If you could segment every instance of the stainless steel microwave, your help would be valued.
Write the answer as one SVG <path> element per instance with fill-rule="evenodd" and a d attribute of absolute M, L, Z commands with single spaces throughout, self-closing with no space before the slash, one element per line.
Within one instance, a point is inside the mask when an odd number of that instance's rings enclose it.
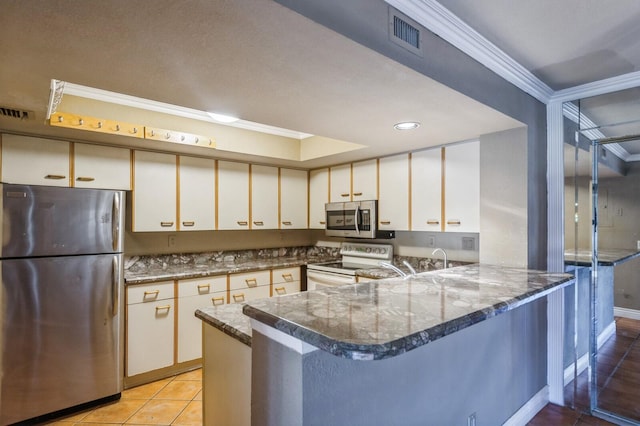
<path fill-rule="evenodd" d="M 355 238 L 377 238 L 377 200 L 366 200 L 368 201 L 342 202 L 329 203 L 325 204 L 326 228 L 326 235 Z"/>

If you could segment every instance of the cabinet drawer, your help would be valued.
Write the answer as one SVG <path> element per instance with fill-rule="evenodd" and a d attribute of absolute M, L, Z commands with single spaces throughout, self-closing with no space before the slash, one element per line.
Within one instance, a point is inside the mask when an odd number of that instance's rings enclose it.
<path fill-rule="evenodd" d="M 211 277 L 182 280 L 178 281 L 178 297 L 184 297 L 209 294 L 212 293 L 226 291 L 227 287 L 227 275 L 222 275 L 220 276 L 211 276 Z"/>
<path fill-rule="evenodd" d="M 274 283 L 273 286 L 273 296 L 282 296 L 282 295 L 298 293 L 300 292 L 300 281 L 292 281 L 294 282 Z"/>
<path fill-rule="evenodd" d="M 270 286 L 270 271 L 256 271 L 256 272 L 237 274 L 230 274 L 230 290 L 249 289 L 262 286 Z"/>
<path fill-rule="evenodd" d="M 127 287 L 127 305 L 149 302 L 153 302 L 166 299 L 170 299 L 174 297 L 174 281 L 162 281 L 164 282 L 159 282 L 147 284 L 133 285 Z"/>
<path fill-rule="evenodd" d="M 250 300 L 265 298 L 270 298 L 270 286 L 260 286 L 251 288 L 237 289 L 230 291 L 230 298 L 229 303 L 244 303 Z"/>
<path fill-rule="evenodd" d="M 274 286 L 279 283 L 289 283 L 293 282 L 300 281 L 300 267 L 292 267 L 294 268 L 273 269 L 273 275 L 272 279 Z"/>

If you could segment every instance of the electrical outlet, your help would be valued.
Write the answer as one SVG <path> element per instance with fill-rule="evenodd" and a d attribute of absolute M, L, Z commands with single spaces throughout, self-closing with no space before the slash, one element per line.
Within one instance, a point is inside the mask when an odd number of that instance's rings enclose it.
<path fill-rule="evenodd" d="M 430 247 L 435 247 L 435 237 L 433 236 L 429 236 L 427 239 L 427 246 Z"/>
<path fill-rule="evenodd" d="M 474 250 L 475 248 L 475 241 L 473 237 L 462 237 L 462 249 L 465 250 Z"/>
<path fill-rule="evenodd" d="M 176 244 L 176 236 L 174 235 L 169 235 L 168 238 L 168 247 L 174 247 Z"/>
<path fill-rule="evenodd" d="M 623 211 L 622 207 L 617 207 L 615 211 L 616 216 L 623 216 Z"/>
<path fill-rule="evenodd" d="M 471 414 L 470 414 L 468 418 L 467 426 L 476 426 L 476 413 L 475 412 Z"/>
<path fill-rule="evenodd" d="M 640 250 L 640 240 L 637 240 L 637 249 Z"/>

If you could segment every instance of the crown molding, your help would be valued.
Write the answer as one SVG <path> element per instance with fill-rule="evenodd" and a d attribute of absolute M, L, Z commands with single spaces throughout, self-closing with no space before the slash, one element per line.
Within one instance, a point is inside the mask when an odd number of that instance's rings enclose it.
<path fill-rule="evenodd" d="M 524 67 L 435 0 L 384 0 L 389 4 L 462 51 L 517 87 L 545 104 L 549 102 L 554 92 L 553 90 Z"/>
<path fill-rule="evenodd" d="M 264 133 L 301 140 L 313 136 L 313 135 L 287 129 L 266 125 L 245 120 L 241 120 L 231 123 L 223 123 L 215 121 L 204 111 L 184 107 L 123 94 L 89 87 L 67 82 L 62 82 L 64 94 L 87 98 L 109 103 L 136 108 L 192 119 L 213 123 L 220 125 L 239 128 Z M 58 80 L 52 80 L 52 88 L 53 82 Z"/>
<path fill-rule="evenodd" d="M 640 86 L 640 71 L 638 71 L 596 81 L 573 87 L 557 91 L 551 96 L 551 101 L 566 102 L 594 96 L 615 92 Z"/>

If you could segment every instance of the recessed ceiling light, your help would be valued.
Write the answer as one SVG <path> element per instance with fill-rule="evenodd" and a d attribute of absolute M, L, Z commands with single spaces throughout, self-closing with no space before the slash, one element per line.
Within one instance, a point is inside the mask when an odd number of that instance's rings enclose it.
<path fill-rule="evenodd" d="M 214 120 L 223 123 L 232 123 L 236 122 L 240 120 L 239 118 L 227 115 L 220 114 L 209 112 L 206 113 Z"/>
<path fill-rule="evenodd" d="M 395 124 L 394 127 L 397 130 L 410 130 L 418 128 L 421 124 L 418 122 L 402 122 Z"/>

